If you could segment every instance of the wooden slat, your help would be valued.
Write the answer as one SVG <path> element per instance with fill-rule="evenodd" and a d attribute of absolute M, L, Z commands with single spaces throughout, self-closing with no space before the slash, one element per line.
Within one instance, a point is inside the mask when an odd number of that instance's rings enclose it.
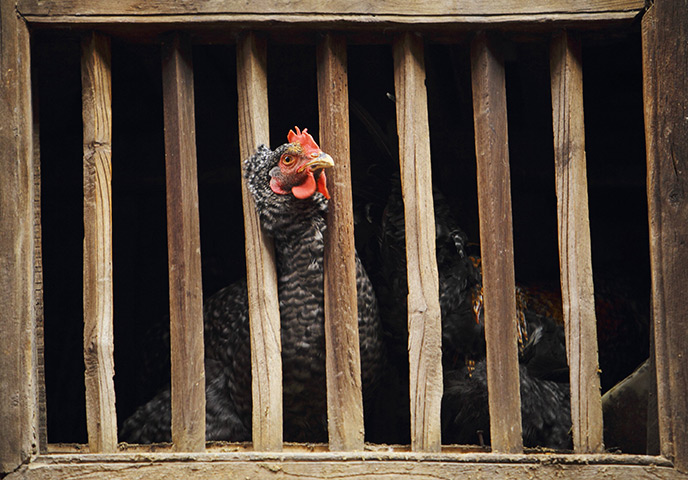
<path fill-rule="evenodd" d="M 205 26 L 243 29 L 248 28 L 261 29 L 267 24 L 287 25 L 292 28 L 310 27 L 317 28 L 380 32 L 380 28 L 404 28 L 410 26 L 432 32 L 426 27 L 441 28 L 448 34 L 485 27 L 520 29 L 525 28 L 550 31 L 554 26 L 575 23 L 577 29 L 596 29 L 607 26 L 630 25 L 642 11 L 642 7 L 637 9 L 602 12 L 575 12 L 571 13 L 551 12 L 527 14 L 473 15 L 437 15 L 369 14 L 305 13 L 212 13 L 201 15 L 184 14 L 174 15 L 157 14 L 145 15 L 79 15 L 74 13 L 61 15 L 25 14 L 24 18 L 31 24 L 42 24 L 58 26 L 78 26 L 115 32 L 124 37 L 130 36 L 141 42 L 141 38 L 157 39 L 160 33 L 169 31 L 171 25 L 188 27 L 192 26 L 201 27 Z M 197 38 L 217 39 L 225 41 L 236 36 L 236 32 L 215 30 L 215 34 L 207 31 Z"/>
<path fill-rule="evenodd" d="M 111 180 L 112 176 L 111 153 L 112 118 L 110 38 L 91 32 L 82 41 L 81 72 L 82 86 L 84 223 L 83 274 L 84 350 L 87 426 L 90 451 L 95 452 L 115 452 L 117 445 L 117 428 L 115 404 L 114 378 L 112 240 Z"/>
<path fill-rule="evenodd" d="M 402 189 L 404 202 L 408 283 L 408 311 L 411 429 L 412 450 L 417 451 L 439 451 L 441 443 L 440 411 L 443 386 L 441 360 L 441 321 L 440 317 L 438 275 L 435 248 L 435 229 L 431 171 L 428 115 L 423 46 L 422 38 L 408 33 L 396 39 L 393 46 L 397 120 Z"/>
<path fill-rule="evenodd" d="M 246 249 L 246 259 L 251 341 L 253 407 L 253 448 L 259 451 L 281 451 L 283 441 L 282 370 L 279 303 L 273 241 L 263 233 L 252 197 L 242 175 L 242 188 Z M 237 76 L 239 123 L 240 155 L 242 160 L 252 155 L 259 144 L 269 145 L 269 128 L 266 60 L 266 43 L 250 32 L 239 39 L 237 50 Z"/>
<path fill-rule="evenodd" d="M 190 42 L 175 35 L 163 44 L 162 57 L 167 197 L 167 212 L 170 312 L 172 437 L 176 449 L 180 451 L 202 451 L 205 447 L 205 389 L 202 290 L 195 131 L 193 73 Z"/>
<path fill-rule="evenodd" d="M 38 449 L 40 453 L 46 452 L 48 443 L 47 430 L 47 410 L 45 380 L 45 347 L 43 274 L 42 241 L 42 222 L 41 207 L 42 203 L 41 184 L 40 138 L 38 98 L 38 88 L 32 88 L 31 96 L 32 100 L 33 174 L 34 193 L 33 197 L 34 241 L 34 281 L 36 349 L 36 362 L 38 397 Z M 37 84 L 37 75 L 35 70 L 32 70 L 32 86 Z"/>
<path fill-rule="evenodd" d="M 645 126 L 648 174 L 647 178 L 652 286 L 652 300 L 658 395 L 658 410 L 661 454 L 673 460 L 680 471 L 688 472 L 688 336 L 688 297 L 685 291 L 688 280 L 688 113 L 687 108 L 688 72 L 688 12 L 683 1 L 664 0 L 655 3 L 644 16 L 642 26 Z"/>
<path fill-rule="evenodd" d="M 407 454 L 390 455 L 383 452 L 358 452 L 349 454 L 319 453 L 310 452 L 290 455 L 285 454 L 253 456 L 237 454 L 187 454 L 184 459 L 168 454 L 66 455 L 44 456 L 5 480 L 43 480 L 72 478 L 102 480 L 131 480 L 144 478 L 148 480 L 179 478 L 198 480 L 225 478 L 273 479 L 277 478 L 302 479 L 409 479 L 468 478 L 472 480 L 489 480 L 505 478 L 517 480 L 572 478 L 586 480 L 605 479 L 664 480 L 685 480 L 686 476 L 679 473 L 660 458 L 619 455 L 592 456 L 540 454 L 518 455 L 470 454 Z"/>
<path fill-rule="evenodd" d="M 476 35 L 471 46 L 471 69 L 478 185 L 478 195 L 484 300 L 491 443 L 494 452 L 517 453 L 522 451 L 522 432 L 520 402 L 514 265 L 506 98 L 504 64 L 500 51 L 486 33 L 482 32 Z"/>
<path fill-rule="evenodd" d="M 276 2 L 272 0 L 254 0 L 250 2 L 229 2 L 225 0 L 212 0 L 179 2 L 174 0 L 122 0 L 115 2 L 108 0 L 19 0 L 18 10 L 24 15 L 71 15 L 75 16 L 118 15 L 146 16 L 151 15 L 168 15 L 249 14 L 278 14 L 282 15 L 303 14 L 335 14 L 351 16 L 360 15 L 434 16 L 453 15 L 499 15 L 557 13 L 586 13 L 640 11 L 645 7 L 644 0 L 498 0 L 487 2 L 480 0 L 468 0 L 459 2 L 451 0 L 438 0 L 434 2 L 420 2 L 411 0 L 399 1 L 389 0 L 370 2 L 335 0 L 324 2 L 317 0 L 301 0 L 297 2 Z"/>
<path fill-rule="evenodd" d="M 34 168 L 32 128 L 30 57 L 29 34 L 26 24 L 15 14 L 15 1 L 0 0 L 0 173 L 0 275 L 0 474 L 12 471 L 36 452 L 38 429 L 37 357 L 35 332 L 36 320 L 36 301 L 34 277 Z"/>
<path fill-rule="evenodd" d="M 650 349 L 648 363 L 648 367 L 650 371 L 648 375 L 649 379 L 647 388 L 648 392 L 647 413 L 646 436 L 646 453 L 650 455 L 660 455 L 659 421 L 658 416 L 657 391 L 656 358 L 654 343 L 654 329 L 651 322 L 650 337 Z"/>
<path fill-rule="evenodd" d="M 653 217 L 657 216 L 657 199 L 653 197 L 653 189 L 658 188 L 657 173 L 657 140 L 653 132 L 657 127 L 657 73 L 656 68 L 657 34 L 655 7 L 650 7 L 643 17 L 642 24 L 643 86 L 647 173 L 648 214 L 649 220 L 652 297 L 652 320 L 650 328 L 652 334 L 650 350 L 654 355 L 655 379 L 657 396 L 655 400 L 657 416 L 658 452 L 668 458 L 673 458 L 671 408 L 660 408 L 660 398 L 668 399 L 666 387 L 669 383 L 669 372 L 667 367 L 659 369 L 660 365 L 666 365 L 666 333 L 662 301 L 654 298 L 657 293 L 663 291 L 662 278 L 656 266 L 657 261 L 661 261 L 661 238 L 657 237 L 656 227 L 653 223 Z"/>
<path fill-rule="evenodd" d="M 583 105 L 583 83 L 580 39 L 564 30 L 552 39 L 550 61 L 557 202 L 560 269 L 563 314 L 566 327 L 567 355 L 570 372 L 571 410 L 574 450 L 579 453 L 603 452 L 603 436 L 596 321 L 589 225 Z"/>
<path fill-rule="evenodd" d="M 363 450 L 364 432 L 357 299 L 350 156 L 348 88 L 346 43 L 344 37 L 327 34 L 317 45 L 317 68 L 320 140 L 321 148 L 333 157 L 336 166 L 327 172 L 328 188 L 331 194 L 328 211 L 324 258 L 324 293 L 326 352 L 328 430 L 330 450 Z"/>
<path fill-rule="evenodd" d="M 170 444 L 158 444 L 152 446 L 121 443 L 117 454 L 88 454 L 88 444 L 50 444 L 48 454 L 36 459 L 50 464 L 69 463 L 98 463 L 121 462 L 144 463 L 177 461 L 181 463 L 188 462 L 218 462 L 267 461 L 348 462 L 353 460 L 370 461 L 407 461 L 417 463 L 473 463 L 478 465 L 491 463 L 531 464 L 549 463 L 561 466 L 573 464 L 673 467 L 673 463 L 662 456 L 618 453 L 582 454 L 549 451 L 539 452 L 537 448 L 521 454 L 492 453 L 489 446 L 461 445 L 444 445 L 440 452 L 412 452 L 407 445 L 366 444 L 364 451 L 342 452 L 330 452 L 326 443 L 285 443 L 283 452 L 254 452 L 249 443 L 210 442 L 205 452 L 180 455 L 172 450 Z"/>

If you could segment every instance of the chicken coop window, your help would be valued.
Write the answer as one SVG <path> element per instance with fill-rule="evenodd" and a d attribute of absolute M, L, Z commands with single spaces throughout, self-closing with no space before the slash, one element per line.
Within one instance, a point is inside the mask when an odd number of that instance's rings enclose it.
<path fill-rule="evenodd" d="M 92 476 L 208 478 L 227 474 L 258 478 L 280 472 L 298 477 L 343 475 L 525 477 L 536 471 L 574 478 L 606 474 L 682 478 L 688 470 L 685 333 L 686 216 L 683 198 L 687 141 L 685 120 L 686 10 L 676 1 L 503 2 L 499 5 L 437 4 L 278 2 L 113 2 L 9 0 L 0 3 L 3 111 L 0 117 L 3 302 L 0 368 L 0 471 L 11 479 Z"/>

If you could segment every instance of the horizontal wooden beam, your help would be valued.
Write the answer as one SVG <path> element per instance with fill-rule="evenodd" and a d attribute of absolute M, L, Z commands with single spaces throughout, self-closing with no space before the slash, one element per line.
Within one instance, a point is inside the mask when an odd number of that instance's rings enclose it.
<path fill-rule="evenodd" d="M 57 455 L 43 456 L 9 476 L 6 480 L 20 480 L 71 478 L 107 480 L 116 478 L 124 480 L 144 477 L 148 479 L 181 478 L 190 479 L 233 478 L 299 478 L 320 479 L 340 477 L 345 470 L 347 478 L 468 478 L 477 479 L 510 478 L 516 479 L 557 477 L 565 474 L 570 478 L 584 479 L 607 478 L 661 479 L 685 479 L 684 475 L 671 468 L 665 460 L 657 457 L 626 455 L 558 455 L 544 454 L 522 455 L 470 454 L 457 455 L 445 454 L 386 454 L 382 452 L 268 454 L 245 453 L 207 454 Z"/>
<path fill-rule="evenodd" d="M 374 2 L 366 1 L 333 0 L 326 2 L 318 0 L 301 0 L 297 2 L 266 0 L 256 0 L 249 2 L 230 2 L 223 0 L 189 1 L 181 2 L 173 0 L 122 0 L 115 2 L 108 0 L 19 0 L 18 9 L 22 15 L 47 16 L 121 16 L 144 17 L 154 15 L 194 15 L 239 14 L 281 15 L 318 14 L 344 15 L 353 17 L 386 15 L 403 17 L 442 16 L 450 15 L 471 16 L 551 14 L 582 14 L 633 11 L 641 11 L 645 6 L 645 0 L 501 0 L 490 2 L 479 0 L 469 0 L 458 2 L 451 0 L 438 0 L 434 2 L 401 1 L 387 0 Z"/>
<path fill-rule="evenodd" d="M 365 444 L 364 451 L 348 452 L 329 452 L 327 443 L 285 443 L 282 452 L 257 452 L 252 449 L 250 442 L 215 442 L 208 442 L 206 451 L 201 453 L 176 453 L 168 442 L 148 445 L 119 443 L 117 454 L 96 453 L 90 455 L 88 444 L 76 444 L 54 443 L 48 444 L 47 454 L 40 455 L 35 460 L 48 464 L 71 463 L 84 463 L 139 462 L 148 463 L 178 461 L 217 462 L 280 461 L 310 461 L 314 462 L 363 460 L 463 463 L 483 464 L 488 463 L 535 464 L 548 461 L 561 465 L 576 464 L 672 467 L 672 461 L 660 456 L 637 454 L 614 454 L 610 453 L 594 454 L 558 453 L 538 453 L 536 449 L 526 449 L 524 454 L 509 454 L 490 452 L 489 446 L 483 447 L 467 445 L 443 445 L 440 452 L 414 452 L 406 445 Z"/>
<path fill-rule="evenodd" d="M 563 25 L 590 26 L 629 22 L 635 19 L 642 10 L 638 9 L 595 12 L 575 12 L 509 13 L 490 15 L 486 14 L 434 15 L 364 14 L 352 15 L 333 13 L 209 13 L 201 15 L 183 14 L 170 15 L 161 13 L 147 15 L 129 14 L 112 14 L 99 12 L 85 16 L 76 12 L 58 11 L 51 15 L 36 13 L 29 9 L 20 13 L 29 24 L 64 25 L 80 25 L 88 28 L 93 26 L 124 27 L 139 26 L 149 28 L 154 25 L 164 28 L 172 26 L 182 26 L 186 28 L 207 25 L 227 26 L 236 25 L 243 27 L 257 28 L 263 25 L 291 25 L 295 24 L 326 28 L 338 27 L 344 29 L 377 29 L 380 25 L 402 27 L 445 26 L 453 28 L 473 29 L 477 26 L 506 28 L 526 25 L 546 27 L 550 25 Z"/>

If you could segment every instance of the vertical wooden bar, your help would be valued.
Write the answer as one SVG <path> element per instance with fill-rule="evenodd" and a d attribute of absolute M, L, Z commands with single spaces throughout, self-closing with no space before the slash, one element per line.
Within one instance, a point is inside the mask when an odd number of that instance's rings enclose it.
<path fill-rule="evenodd" d="M 329 448 L 334 451 L 362 450 L 364 445 L 364 431 L 358 317 L 350 158 L 348 86 L 346 40 L 342 37 L 327 34 L 319 41 L 317 49 L 317 68 L 320 138 L 321 148 L 335 159 L 335 167 L 328 171 L 328 187 L 332 197 L 329 203 L 324 258 L 324 289 L 328 422 Z"/>
<path fill-rule="evenodd" d="M 522 452 L 522 431 L 520 401 L 514 266 L 506 97 L 504 65 L 501 53 L 486 33 L 480 31 L 472 41 L 471 56 L 472 89 L 477 166 L 481 248 L 484 298 L 491 443 L 493 452 L 512 453 Z"/>
<path fill-rule="evenodd" d="M 656 355 L 654 347 L 654 328 L 651 328 L 650 337 L 650 349 L 648 362 L 650 371 L 649 374 L 647 412 L 646 437 L 646 454 L 651 455 L 660 455 L 660 449 L 659 426 L 658 413 L 657 394 Z"/>
<path fill-rule="evenodd" d="M 44 313 L 42 238 L 41 207 L 41 172 L 39 122 L 38 93 L 36 88 L 32 88 L 31 94 L 32 106 L 33 174 L 33 183 L 34 193 L 33 198 L 34 244 L 34 292 L 35 304 L 36 360 L 38 405 L 37 409 L 38 417 L 38 453 L 43 453 L 47 451 L 47 409 L 45 384 Z M 36 71 L 32 69 L 32 85 L 37 85 Z"/>
<path fill-rule="evenodd" d="M 111 89 L 111 58 L 109 38 L 96 33 L 89 33 L 82 40 L 81 72 L 82 84 L 84 224 L 83 273 L 84 351 L 87 425 L 90 452 L 113 453 L 117 448 L 117 428 L 115 404 L 114 375 L 112 247 L 111 167 L 111 134 L 112 130 Z"/>
<path fill-rule="evenodd" d="M 0 395 L 0 474 L 13 471 L 36 452 L 38 428 L 37 356 L 35 330 L 36 323 L 34 267 L 35 240 L 34 233 L 34 197 L 30 57 L 30 41 L 28 29 L 24 21 L 17 15 L 15 2 L 11 0 L 0 0 L 0 173 L 0 269 Z"/>
<path fill-rule="evenodd" d="M 669 371 L 667 367 L 659 368 L 666 365 L 666 335 L 663 306 L 663 302 L 654 296 L 663 291 L 662 278 L 659 274 L 657 262 L 661 260 L 661 238 L 657 237 L 653 218 L 657 217 L 657 200 L 653 191 L 659 184 L 658 179 L 657 141 L 654 131 L 657 127 L 657 74 L 656 69 L 657 31 L 655 6 L 651 6 L 644 15 L 642 21 L 643 88 L 647 173 L 648 217 L 649 222 L 652 300 L 651 304 L 652 312 L 651 332 L 653 332 L 651 353 L 654 349 L 657 398 L 657 424 L 659 453 L 668 458 L 673 458 L 673 445 L 671 427 L 671 410 L 668 400 Z"/>
<path fill-rule="evenodd" d="M 594 292 L 592 268 L 588 206 L 583 101 L 583 84 L 580 40 L 565 30 L 552 38 L 550 60 L 557 204 L 560 269 L 563 314 L 566 327 L 567 353 L 570 375 L 571 411 L 574 451 L 581 453 L 603 452 L 603 434 Z"/>
<path fill-rule="evenodd" d="M 685 27 L 688 23 L 688 12 L 683 1 L 664 0 L 653 4 L 644 16 L 642 24 L 645 126 L 647 158 L 647 177 L 652 293 L 652 314 L 656 359 L 658 416 L 661 454 L 673 460 L 678 471 L 688 472 L 688 344 L 688 297 L 685 291 L 688 280 L 688 113 L 686 107 L 686 94 L 688 88 L 688 33 Z"/>
<path fill-rule="evenodd" d="M 253 447 L 259 451 L 281 451 L 283 442 L 282 369 L 279 304 L 273 240 L 263 233 L 252 197 L 242 175 L 242 190 L 246 248 L 246 259 L 251 341 L 253 409 L 252 411 Z M 239 123 L 240 155 L 242 160 L 252 155 L 259 144 L 269 145 L 269 131 L 266 57 L 266 44 L 252 33 L 240 37 L 237 48 L 237 76 Z"/>
<path fill-rule="evenodd" d="M 417 451 L 439 451 L 441 444 L 440 410 L 443 387 L 441 359 L 441 320 L 439 302 L 438 272 L 436 262 L 434 209 L 432 195 L 429 130 L 423 46 L 422 37 L 407 33 L 395 39 L 393 47 L 397 121 L 402 188 L 404 202 L 408 283 L 408 303 L 411 429 L 412 450 Z"/>
<path fill-rule="evenodd" d="M 167 197 L 168 249 L 170 302 L 172 440 L 177 451 L 203 451 L 205 447 L 205 385 L 202 292 L 195 130 L 193 74 L 190 41 L 176 34 L 162 45 L 162 59 Z"/>

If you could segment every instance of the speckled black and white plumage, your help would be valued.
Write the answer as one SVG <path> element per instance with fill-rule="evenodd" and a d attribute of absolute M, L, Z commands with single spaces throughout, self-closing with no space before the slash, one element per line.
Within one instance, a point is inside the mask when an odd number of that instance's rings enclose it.
<path fill-rule="evenodd" d="M 520 364 L 519 371 L 521 400 L 522 434 L 524 447 L 546 447 L 556 449 L 572 449 L 569 384 L 546 380 L 535 377 L 529 373 L 527 366 Z M 478 362 L 470 374 L 466 368 L 445 372 L 444 382 L 445 388 L 442 403 L 442 443 L 463 444 L 477 444 L 482 441 L 489 442 L 490 434 L 486 363 L 484 359 Z"/>
<path fill-rule="evenodd" d="M 481 294 L 482 276 L 477 260 L 470 257 L 466 235 L 458 226 L 440 192 L 434 191 L 434 198 L 436 237 L 436 251 L 439 281 L 439 300 L 442 318 L 442 342 L 444 377 L 444 391 L 442 411 L 443 443 L 478 443 L 478 430 L 485 432 L 482 439 L 489 443 L 489 419 L 485 365 L 486 350 L 481 302 L 475 300 Z M 563 327 L 551 318 L 520 305 L 525 325 L 525 340 L 519 354 L 524 445 L 554 448 L 570 448 L 571 442 L 569 431 L 571 426 L 568 375 Z M 392 339 L 390 350 L 398 358 L 405 354 L 406 338 L 406 272 L 403 203 L 399 187 L 394 187 L 386 204 L 381 231 L 381 257 L 383 276 L 382 286 L 378 288 L 381 312 L 386 330 Z M 466 365 L 475 361 L 475 369 Z"/>
<path fill-rule="evenodd" d="M 265 231 L 274 238 L 277 267 L 283 366 L 284 437 L 286 441 L 327 441 L 325 365 L 323 258 L 325 222 L 328 201 L 318 192 L 306 199 L 275 193 L 270 187 L 271 173 L 289 144 L 285 144 L 273 151 L 261 145 L 255 154 L 244 162 L 244 174 Z M 251 376 L 248 307 L 245 281 L 223 288 L 204 303 L 206 366 L 206 436 L 208 440 L 245 441 L 251 437 Z M 357 272 L 359 331 L 364 402 L 369 403 L 382 372 L 384 356 L 376 299 L 370 282 L 357 256 Z M 170 437 L 169 391 L 164 391 L 140 409 L 124 423 L 121 435 L 122 440 L 141 443 L 168 441 Z"/>
<path fill-rule="evenodd" d="M 479 267 L 475 266 L 469 255 L 467 237 L 455 222 L 441 192 L 434 191 L 436 250 L 439 280 L 439 298 L 442 320 L 442 347 L 444 368 L 450 368 L 464 364 L 465 360 L 481 358 L 485 353 L 485 343 L 482 322 L 477 322 L 473 306 L 473 296 L 479 293 L 482 281 Z M 406 356 L 406 320 L 407 312 L 405 298 L 407 294 L 405 251 L 404 206 L 399 186 L 394 187 L 384 210 L 381 232 L 381 245 L 382 285 L 378 288 L 381 311 L 386 330 L 397 340 L 391 343 L 398 346 L 396 354 Z"/>

